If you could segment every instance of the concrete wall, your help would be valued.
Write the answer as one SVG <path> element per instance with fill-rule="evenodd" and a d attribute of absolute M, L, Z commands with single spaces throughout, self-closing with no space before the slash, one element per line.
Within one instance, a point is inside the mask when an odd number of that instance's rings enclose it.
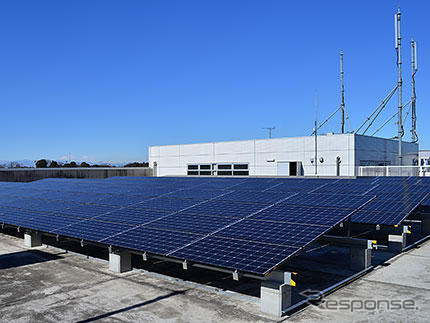
<path fill-rule="evenodd" d="M 89 178 L 98 179 L 116 176 L 153 176 L 152 168 L 130 168 L 125 168 L 38 168 L 16 169 L 0 169 L 0 181 L 21 182 L 27 182 L 47 178 Z"/>
<path fill-rule="evenodd" d="M 314 157 L 314 137 L 308 136 L 304 137 L 282 138 L 208 143 L 164 146 L 149 146 L 149 159 L 151 168 L 157 162 L 157 176 L 187 175 L 187 164 L 198 163 L 249 163 L 250 175 L 261 176 L 277 176 L 277 163 L 293 161 L 298 161 L 302 163 L 304 175 L 314 175 L 314 165 L 312 161 Z M 325 176 L 336 176 L 336 158 L 341 157 L 341 176 L 354 176 L 354 135 L 350 134 L 336 135 L 338 134 L 318 136 L 318 160 L 322 157 L 324 161 L 318 163 L 318 175 Z"/>

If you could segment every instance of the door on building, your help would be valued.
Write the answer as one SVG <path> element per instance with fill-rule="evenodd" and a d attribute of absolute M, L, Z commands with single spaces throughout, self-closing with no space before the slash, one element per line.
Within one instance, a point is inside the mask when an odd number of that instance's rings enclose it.
<path fill-rule="evenodd" d="M 289 162 L 278 162 L 277 165 L 277 175 L 280 176 L 290 176 L 289 166 Z"/>
<path fill-rule="evenodd" d="M 298 174 L 298 167 L 297 162 L 290 162 L 289 165 L 289 176 L 297 176 Z"/>
<path fill-rule="evenodd" d="M 278 162 L 277 165 L 277 175 L 280 176 L 300 176 L 302 172 L 301 171 L 301 162 L 294 161 L 291 161 L 287 162 Z"/>

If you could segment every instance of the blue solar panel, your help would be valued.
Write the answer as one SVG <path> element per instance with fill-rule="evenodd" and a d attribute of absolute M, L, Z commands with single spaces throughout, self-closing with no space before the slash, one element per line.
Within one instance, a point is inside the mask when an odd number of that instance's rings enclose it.
<path fill-rule="evenodd" d="M 370 199 L 374 197 L 370 196 L 352 195 L 348 195 L 346 196 L 342 194 L 333 195 L 327 194 L 305 193 L 301 193 L 292 197 L 284 202 L 279 204 L 286 205 L 292 205 L 315 206 L 319 207 L 340 208 L 356 209 L 369 202 Z"/>
<path fill-rule="evenodd" d="M 236 191 L 229 193 L 219 197 L 215 198 L 215 200 L 220 200 L 238 202 L 258 203 L 267 204 L 272 204 L 286 199 L 296 194 L 297 193 L 291 192 L 268 192 L 246 191 Z"/>
<path fill-rule="evenodd" d="M 195 243 L 181 249 L 169 255 L 174 257 L 211 265 L 233 269 L 237 269 L 258 274 L 265 274 L 282 262 L 289 258 L 300 249 L 299 248 L 255 242 L 238 240 L 209 236 Z"/>
<path fill-rule="evenodd" d="M 155 253 L 165 255 L 203 236 L 200 235 L 174 231 L 156 229 L 144 227 L 137 227 L 124 233 L 119 234 L 103 241 L 103 243 L 135 250 Z"/>
<path fill-rule="evenodd" d="M 96 242 L 100 241 L 109 237 L 133 228 L 133 226 L 125 224 L 114 223 L 98 221 L 89 219 L 82 221 L 57 229 L 50 231 L 52 233 L 74 238 L 92 241 Z"/>
<path fill-rule="evenodd" d="M 351 221 L 357 223 L 379 224 L 390 225 L 397 225 L 401 223 L 403 219 L 409 215 L 409 212 L 402 211 L 400 212 L 374 211 L 376 210 L 361 210 L 352 216 Z"/>
<path fill-rule="evenodd" d="M 266 273 L 292 256 L 362 207 L 377 195 L 377 199 L 353 216 L 353 221 L 384 221 L 377 224 L 401 222 L 413 206 L 419 204 L 430 186 L 424 184 L 424 180 L 403 179 L 383 180 L 372 179 L 350 180 L 327 179 L 243 178 L 117 178 L 102 180 L 79 180 L 57 179 L 18 185 L 0 185 L 0 222 L 78 239 L 82 239 L 145 252 L 151 252 L 208 264 L 261 274 Z M 1 207 L 7 205 L 14 207 Z"/>
<path fill-rule="evenodd" d="M 119 207 L 107 206 L 103 205 L 87 204 L 79 204 L 75 206 L 65 210 L 61 211 L 60 214 L 65 215 L 83 218 L 90 218 L 111 212 L 112 212 L 119 209 Z"/>
<path fill-rule="evenodd" d="M 39 199 L 23 198 L 15 199 L 7 203 L 2 203 L 2 205 L 15 208 L 45 212 L 59 212 L 75 206 L 76 204 L 72 202 L 58 201 L 51 201 Z"/>
<path fill-rule="evenodd" d="M 229 217 L 245 217 L 250 215 L 268 206 L 265 204 L 248 203 L 248 204 L 243 203 L 239 203 L 227 201 L 209 201 L 190 208 L 185 211 L 188 213 L 192 213 L 210 215 L 224 216 Z"/>
<path fill-rule="evenodd" d="M 149 199 L 151 198 L 149 197 L 140 196 L 138 195 L 116 194 L 114 195 L 108 195 L 92 203 L 97 204 L 105 205 L 120 206 L 129 206 L 137 204 Z"/>
<path fill-rule="evenodd" d="M 232 223 L 238 220 L 233 218 L 213 216 L 193 214 L 191 214 L 184 212 L 176 213 L 150 223 L 151 224 L 146 225 L 153 228 L 163 229 L 167 229 L 186 232 L 205 234 L 211 233 L 227 225 Z"/>
<path fill-rule="evenodd" d="M 302 247 L 311 242 L 331 228 L 328 226 L 290 223 L 254 220 L 244 220 L 214 234 L 218 237 L 232 238 L 236 239 L 269 243 L 273 244 L 289 246 Z"/>
<path fill-rule="evenodd" d="M 166 197 L 169 197 L 185 199 L 190 199 L 205 200 L 214 198 L 218 196 L 223 195 L 229 192 L 230 191 L 222 190 L 214 190 L 188 189 L 186 190 L 182 190 L 167 194 Z"/>
<path fill-rule="evenodd" d="M 144 224 L 155 220 L 165 216 L 172 213 L 168 211 L 154 210 L 149 210 L 141 209 L 130 207 L 125 207 L 102 215 L 94 217 L 93 219 L 110 222 L 138 225 Z"/>
<path fill-rule="evenodd" d="M 336 208 L 328 208 L 304 206 L 284 205 L 275 205 L 256 214 L 250 217 L 250 219 L 258 219 L 282 222 L 299 223 L 303 223 L 325 225 L 329 223 L 336 223 L 352 212 L 348 210 Z"/>
<path fill-rule="evenodd" d="M 142 202 L 133 206 L 146 209 L 164 210 L 171 211 L 178 211 L 199 203 L 199 201 L 187 199 L 178 199 L 172 198 L 160 197 L 156 198 Z"/>

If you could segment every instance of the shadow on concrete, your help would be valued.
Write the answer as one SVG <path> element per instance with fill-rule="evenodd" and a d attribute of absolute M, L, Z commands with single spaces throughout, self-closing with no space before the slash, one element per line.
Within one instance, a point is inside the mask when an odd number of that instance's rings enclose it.
<path fill-rule="evenodd" d="M 44 262 L 55 260 L 61 258 L 60 256 L 38 250 L 29 250 L 27 251 L 23 251 L 12 253 L 0 255 L 0 270 L 5 269 L 23 266 Z"/>
<path fill-rule="evenodd" d="M 175 291 L 170 293 L 166 295 L 157 297 L 151 300 L 146 301 L 130 306 L 103 314 L 90 318 L 84 320 L 78 321 L 78 323 L 82 323 L 91 322 L 107 318 L 117 314 L 131 310 L 145 306 L 156 302 L 170 297 L 182 294 L 183 294 L 188 290 L 182 290 L 178 291 Z"/>

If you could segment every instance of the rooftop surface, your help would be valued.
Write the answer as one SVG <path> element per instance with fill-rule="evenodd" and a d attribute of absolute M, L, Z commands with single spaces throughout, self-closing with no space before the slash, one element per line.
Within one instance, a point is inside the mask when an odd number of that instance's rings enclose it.
<path fill-rule="evenodd" d="M 121 322 L 135 321 L 144 322 L 158 321 L 167 322 L 254 322 L 271 322 L 270 318 L 261 316 L 257 298 L 241 297 L 237 294 L 228 295 L 196 284 L 168 279 L 156 274 L 139 271 L 117 274 L 108 271 L 108 265 L 102 261 L 91 259 L 72 253 L 66 253 L 59 249 L 42 247 L 30 249 L 23 248 L 23 239 L 0 233 L 0 301 L 2 305 L 0 309 L 0 317 L 6 321 L 41 321 L 45 322 L 74 321 L 92 322 L 97 320 Z M 339 321 L 402 321 L 427 322 L 430 309 L 430 241 L 419 247 L 394 257 L 367 275 L 325 298 L 319 307 L 311 305 L 287 319 L 292 322 Z M 387 310 L 385 305 L 379 310 L 372 309 L 371 300 L 407 301 L 414 309 Z M 342 301 L 350 304 L 353 300 L 356 309 L 326 309 L 337 305 L 334 301 Z M 363 304 L 371 309 L 357 309 Z"/>

